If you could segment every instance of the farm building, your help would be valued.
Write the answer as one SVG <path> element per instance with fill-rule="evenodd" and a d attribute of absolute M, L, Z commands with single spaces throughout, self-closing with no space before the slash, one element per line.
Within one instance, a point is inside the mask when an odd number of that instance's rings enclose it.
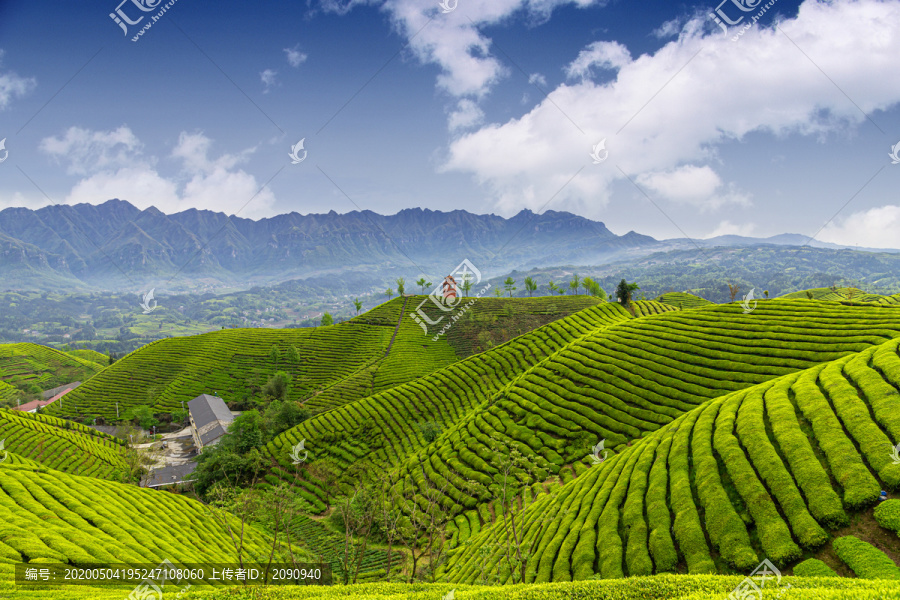
<path fill-rule="evenodd" d="M 229 426 L 233 420 L 233 415 L 221 398 L 202 393 L 188 403 L 192 436 L 198 452 L 202 452 L 204 447 L 215 445 L 227 432 Z"/>
<path fill-rule="evenodd" d="M 76 388 L 83 383 L 80 381 L 76 381 L 53 388 L 42 392 L 42 397 L 44 400 L 60 396 L 64 393 Z"/>
<path fill-rule="evenodd" d="M 13 409 L 24 412 L 35 413 L 39 410 L 55 402 L 71 391 L 74 387 L 64 389 L 49 399 L 35 400 L 18 406 Z"/>
<path fill-rule="evenodd" d="M 180 465 L 176 465 L 154 470 L 140 482 L 141 487 L 156 488 L 188 483 L 196 480 L 192 476 L 198 464 L 194 462 L 190 462 Z"/>

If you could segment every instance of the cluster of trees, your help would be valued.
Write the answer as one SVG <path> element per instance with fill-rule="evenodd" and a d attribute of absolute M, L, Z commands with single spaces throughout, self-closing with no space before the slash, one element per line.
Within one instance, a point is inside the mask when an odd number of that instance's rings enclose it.
<path fill-rule="evenodd" d="M 604 301 L 612 297 L 624 305 L 630 306 L 633 292 L 640 289 L 636 283 L 629 283 L 623 278 L 615 291 L 609 295 L 601 288 L 600 284 L 589 277 L 580 277 L 576 272 L 570 280 L 559 283 L 550 280 L 547 285 L 550 295 L 564 295 L 568 291 L 573 295 L 578 295 L 580 288 L 587 295 L 599 298 Z M 518 290 L 517 280 L 510 276 L 503 281 L 503 288 L 497 287 L 494 291 L 495 296 L 500 297 L 506 292 L 508 297 L 512 297 L 512 293 Z M 523 280 L 524 288 L 530 297 L 540 288 L 540 284 L 532 277 L 528 276 Z M 473 286 L 471 277 L 464 277 L 458 285 L 467 298 Z M 397 278 L 396 283 L 398 296 L 405 293 L 405 278 Z M 427 287 L 434 285 L 421 277 L 416 283 L 424 294 Z M 384 293 L 390 300 L 394 295 L 394 289 L 389 286 Z M 357 305 L 357 315 L 361 308 Z"/>
<path fill-rule="evenodd" d="M 216 445 L 205 450 L 198 458 L 196 490 L 204 497 L 215 488 L 216 482 L 225 481 L 239 487 L 250 484 L 256 475 L 267 467 L 261 452 L 262 448 L 279 434 L 303 422 L 311 416 L 311 412 L 299 403 L 288 399 L 292 376 L 280 370 L 272 376 L 262 389 L 263 398 L 260 402 L 260 408 L 246 411 L 236 417 L 230 426 L 228 434 Z"/>

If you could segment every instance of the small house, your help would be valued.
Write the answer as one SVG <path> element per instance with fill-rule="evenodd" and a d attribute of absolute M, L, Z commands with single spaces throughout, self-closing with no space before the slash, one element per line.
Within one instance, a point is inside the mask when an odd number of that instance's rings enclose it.
<path fill-rule="evenodd" d="M 226 433 L 234 417 L 222 398 L 207 394 L 203 394 L 188 402 L 191 430 L 193 439 L 198 452 L 202 452 L 205 447 L 212 446 L 218 443 Z"/>

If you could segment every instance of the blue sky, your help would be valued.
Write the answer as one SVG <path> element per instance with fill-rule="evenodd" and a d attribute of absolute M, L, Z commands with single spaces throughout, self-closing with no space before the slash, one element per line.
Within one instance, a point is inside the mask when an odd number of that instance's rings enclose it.
<path fill-rule="evenodd" d="M 900 218 L 900 169 L 888 155 L 900 139 L 900 79 L 896 65 L 900 34 L 900 0 L 777 1 L 742 36 L 737 33 L 766 4 L 757 0 L 728 0 L 719 12 L 744 22 L 724 33 L 709 17 L 718 3 L 533 0 L 459 0 L 448 13 L 432 0 L 267 2 L 177 0 L 135 43 L 131 38 L 167 3 L 156 0 L 90 0 L 81 2 L 6 0 L 0 3 L 0 130 L 9 156 L 0 166 L 0 207 L 103 201 L 116 197 L 171 213 L 195 207 L 258 218 L 291 211 L 310 213 L 366 209 L 389 214 L 410 206 L 511 215 L 524 208 L 566 210 L 605 222 L 616 234 L 634 230 L 660 238 L 737 233 L 764 236 L 793 231 L 840 243 L 895 248 Z M 143 19 L 125 32 L 108 16 L 118 8 L 131 20 Z M 302 138 L 307 159 L 293 165 L 288 152 Z M 599 141 L 606 140 L 598 165 L 589 155 Z"/>

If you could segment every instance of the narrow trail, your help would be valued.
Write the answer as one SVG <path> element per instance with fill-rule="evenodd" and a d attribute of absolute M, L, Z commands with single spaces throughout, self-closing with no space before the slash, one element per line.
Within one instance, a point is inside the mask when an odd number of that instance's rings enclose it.
<path fill-rule="evenodd" d="M 405 309 L 409 299 L 410 298 L 404 297 L 404 301 L 401 310 L 400 316 L 391 339 L 387 348 L 384 353 L 385 358 L 389 355 L 403 319 L 405 313 Z"/>

